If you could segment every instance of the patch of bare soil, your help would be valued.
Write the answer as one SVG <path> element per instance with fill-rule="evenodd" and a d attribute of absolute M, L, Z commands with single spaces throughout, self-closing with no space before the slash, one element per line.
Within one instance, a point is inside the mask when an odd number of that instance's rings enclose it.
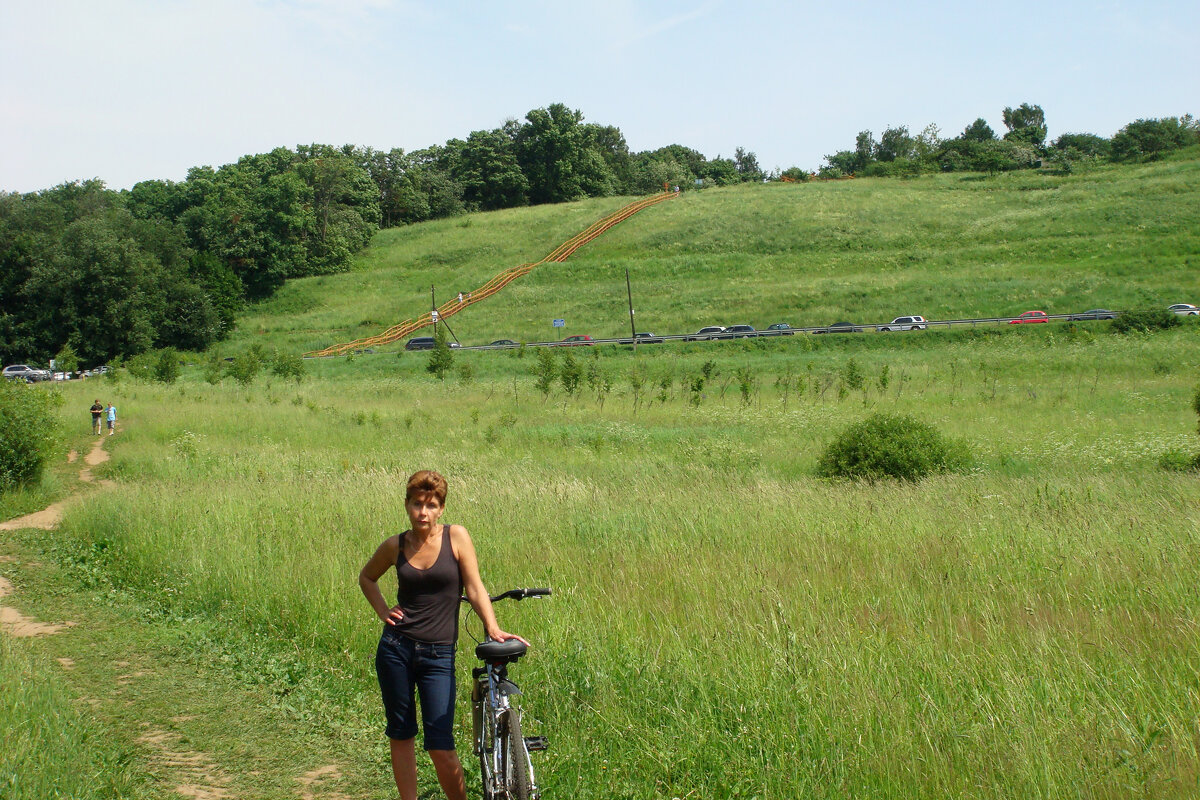
<path fill-rule="evenodd" d="M 110 456 L 103 448 L 103 437 L 100 437 L 94 442 L 92 447 L 84 459 L 85 467 L 80 471 L 79 476 L 80 480 L 85 482 L 92 483 L 96 481 L 90 468 L 100 465 L 109 460 Z M 101 485 L 111 485 L 110 481 L 100 481 Z"/>
<path fill-rule="evenodd" d="M 0 531 L 33 528 L 48 530 L 56 528 L 61 521 L 65 509 L 69 501 L 65 500 L 55 503 L 40 511 L 0 523 Z"/>
<path fill-rule="evenodd" d="M 349 796 L 343 793 L 329 791 L 329 785 L 342 779 L 342 774 L 338 765 L 332 764 L 315 769 L 306 773 L 296 780 L 301 784 L 300 800 L 349 800 Z"/>
<path fill-rule="evenodd" d="M 149 770 L 174 787 L 174 792 L 181 796 L 198 800 L 221 800 L 232 797 L 228 787 L 229 779 L 212 760 L 208 755 L 187 748 L 178 733 L 151 728 L 137 740 L 151 749 Z"/>
<path fill-rule="evenodd" d="M 5 606 L 0 606 L 0 631 L 12 636 L 22 638 L 33 637 L 54 634 L 59 632 L 65 628 L 73 626 L 75 622 L 55 623 L 43 623 L 26 616 L 15 609 Z M 6 579 L 0 576 L 0 599 L 10 595 L 13 591 L 12 584 Z"/>

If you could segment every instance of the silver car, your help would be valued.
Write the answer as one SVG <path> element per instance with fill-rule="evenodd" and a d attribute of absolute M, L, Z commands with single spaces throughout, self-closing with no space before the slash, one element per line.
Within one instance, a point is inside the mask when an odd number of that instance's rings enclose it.
<path fill-rule="evenodd" d="M 892 322 L 886 325 L 877 326 L 877 331 L 881 332 L 898 331 L 923 330 L 927 328 L 927 321 L 923 316 L 917 315 L 896 317 Z"/>
<path fill-rule="evenodd" d="M 16 380 L 24 380 L 29 383 L 52 380 L 53 376 L 49 370 L 36 369 L 24 364 L 5 366 L 2 372 L 4 378 Z"/>
<path fill-rule="evenodd" d="M 1194 305 L 1183 303 L 1182 303 L 1169 306 L 1168 310 L 1178 315 L 1187 316 L 1200 316 L 1200 308 Z"/>

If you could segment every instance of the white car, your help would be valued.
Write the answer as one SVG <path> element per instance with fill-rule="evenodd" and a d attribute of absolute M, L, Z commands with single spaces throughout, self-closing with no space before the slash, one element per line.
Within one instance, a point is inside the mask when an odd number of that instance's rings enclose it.
<path fill-rule="evenodd" d="M 1200 316 L 1200 308 L 1194 305 L 1183 303 L 1182 303 L 1169 306 L 1168 310 L 1178 315 L 1187 316 Z"/>
<path fill-rule="evenodd" d="M 881 332 L 896 331 L 923 330 L 927 328 L 927 321 L 923 316 L 917 315 L 896 317 L 892 322 L 886 325 L 877 326 L 877 331 Z"/>

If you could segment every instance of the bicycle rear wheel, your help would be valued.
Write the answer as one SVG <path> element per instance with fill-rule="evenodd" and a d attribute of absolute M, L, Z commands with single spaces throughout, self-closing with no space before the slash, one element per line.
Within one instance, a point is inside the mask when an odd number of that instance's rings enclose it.
<path fill-rule="evenodd" d="M 510 709 L 504 716 L 497 732 L 497 744 L 502 748 L 500 763 L 505 790 L 509 800 L 530 800 L 533 796 L 533 789 L 531 780 L 528 754 L 521 728 L 519 716 L 515 710 Z"/>

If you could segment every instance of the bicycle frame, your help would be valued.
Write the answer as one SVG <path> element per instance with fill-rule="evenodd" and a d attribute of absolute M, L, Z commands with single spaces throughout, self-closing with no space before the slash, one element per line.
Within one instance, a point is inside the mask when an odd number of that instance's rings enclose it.
<path fill-rule="evenodd" d="M 480 763 L 484 800 L 538 800 L 541 792 L 535 780 L 530 751 L 547 749 L 545 736 L 527 737 L 523 735 L 521 707 L 513 699 L 522 692 L 508 676 L 508 665 L 517 661 L 525 652 L 525 645 L 518 640 L 501 643 L 488 640 L 477 645 L 476 654 L 485 664 L 472 669 L 472 701 L 474 749 Z M 492 598 L 493 602 L 508 598 L 517 600 L 550 595 L 550 589 L 515 589 Z"/>

